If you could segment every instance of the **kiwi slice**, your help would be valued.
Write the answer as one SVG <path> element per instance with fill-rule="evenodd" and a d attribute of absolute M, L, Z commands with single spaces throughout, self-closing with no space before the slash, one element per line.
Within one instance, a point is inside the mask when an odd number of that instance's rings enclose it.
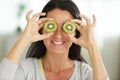
<path fill-rule="evenodd" d="M 56 25 L 55 21 L 51 20 L 49 21 L 47 21 L 44 26 L 44 30 L 48 32 L 53 32 L 57 30 L 57 23 Z"/>
<path fill-rule="evenodd" d="M 75 32 L 75 30 L 76 28 L 74 23 L 69 21 L 68 21 L 63 25 L 63 29 L 66 33 L 70 34 L 74 32 Z"/>

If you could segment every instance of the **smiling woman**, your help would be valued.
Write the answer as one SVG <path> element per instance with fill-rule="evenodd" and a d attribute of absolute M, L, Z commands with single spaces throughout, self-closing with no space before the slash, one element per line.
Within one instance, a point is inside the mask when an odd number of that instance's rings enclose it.
<path fill-rule="evenodd" d="M 43 11 L 35 14 L 31 17 L 32 10 L 28 11 L 26 15 L 27 24 L 25 29 L 11 50 L 6 56 L 3 60 L 0 65 L 0 80 L 94 80 L 109 80 L 109 79 L 101 57 L 100 52 L 96 44 L 96 42 L 93 35 L 93 30 L 96 24 L 96 19 L 94 14 L 93 17 L 93 22 L 86 16 L 80 13 L 76 5 L 70 0 L 50 0 L 43 9 Z M 89 66 L 81 55 L 80 50 L 82 46 L 88 50 L 92 65 L 92 67 Z M 43 29 L 46 22 L 52 20 L 56 23 L 57 27 L 56 31 L 51 32 L 47 32 L 47 31 Z M 75 24 L 75 30 L 74 32 L 69 34 L 64 31 L 63 28 L 64 23 L 66 22 L 69 21 Z M 21 56 L 22 56 L 24 51 L 27 47 L 27 46 L 31 44 L 31 45 L 27 53 L 26 57 L 27 58 L 22 61 L 20 61 Z M 86 20 L 86 24 L 84 24 L 82 20 Z M 38 16 L 40 18 L 37 20 Z"/>

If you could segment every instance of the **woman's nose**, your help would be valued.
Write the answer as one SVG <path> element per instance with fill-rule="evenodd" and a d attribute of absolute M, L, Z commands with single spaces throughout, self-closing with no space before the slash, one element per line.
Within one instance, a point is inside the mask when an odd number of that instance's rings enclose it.
<path fill-rule="evenodd" d="M 62 38 L 62 30 L 61 29 L 57 29 L 54 33 L 54 36 L 57 38 Z"/>

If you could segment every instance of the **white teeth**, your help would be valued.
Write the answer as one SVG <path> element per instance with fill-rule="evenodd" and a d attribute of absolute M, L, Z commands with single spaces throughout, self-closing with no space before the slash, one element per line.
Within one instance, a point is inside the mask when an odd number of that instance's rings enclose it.
<path fill-rule="evenodd" d="M 59 45 L 63 44 L 63 42 L 59 42 L 53 41 L 54 44 Z"/>

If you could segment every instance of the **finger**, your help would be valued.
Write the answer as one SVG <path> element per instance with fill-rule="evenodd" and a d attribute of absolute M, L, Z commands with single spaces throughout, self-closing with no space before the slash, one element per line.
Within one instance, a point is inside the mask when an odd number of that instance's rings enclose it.
<path fill-rule="evenodd" d="M 76 44 L 77 43 L 77 39 L 71 35 L 69 35 L 71 41 Z"/>
<path fill-rule="evenodd" d="M 74 20 L 70 20 L 73 22 L 79 24 L 77 25 L 85 26 L 85 25 L 81 20 L 77 19 L 72 19 Z"/>
<path fill-rule="evenodd" d="M 30 20 L 30 16 L 33 11 L 34 10 L 29 10 L 26 15 L 26 20 L 29 21 Z"/>
<path fill-rule="evenodd" d="M 39 26 L 39 30 L 40 29 L 44 26 L 45 21 L 50 20 L 54 20 L 51 18 L 45 18 L 47 19 L 43 18 L 39 20 L 37 21 L 39 22 L 37 22 Z"/>
<path fill-rule="evenodd" d="M 40 33 L 43 33 L 43 30 L 44 24 L 40 24 L 39 27 L 38 31 L 40 31 Z"/>
<path fill-rule="evenodd" d="M 45 16 L 47 14 L 45 13 L 36 13 L 38 14 L 34 14 L 31 19 L 34 20 L 35 20 L 39 17 L 41 16 Z"/>
<path fill-rule="evenodd" d="M 44 23 L 40 24 L 39 25 L 40 30 L 44 25 Z"/>
<path fill-rule="evenodd" d="M 92 27 L 94 28 L 96 25 L 96 18 L 94 14 L 93 16 L 93 20 Z"/>
<path fill-rule="evenodd" d="M 46 33 L 48 34 L 43 34 L 41 39 L 41 36 L 39 37 L 41 41 L 42 40 L 45 39 L 53 35 L 55 33 Z"/>
<path fill-rule="evenodd" d="M 40 24 L 45 22 L 49 20 L 53 20 L 53 18 L 42 18 L 38 20 L 37 23 Z"/>
<path fill-rule="evenodd" d="M 82 27 L 78 25 L 77 24 L 76 28 L 81 34 L 82 28 Z"/>
<path fill-rule="evenodd" d="M 85 26 L 84 22 L 83 24 L 82 21 L 77 19 L 72 19 L 74 20 L 70 20 L 76 23 L 76 28 L 80 33 L 82 30 L 83 26 Z"/>
<path fill-rule="evenodd" d="M 87 16 L 80 14 L 80 17 L 84 19 L 85 20 L 87 25 L 90 25 L 90 20 Z"/>

